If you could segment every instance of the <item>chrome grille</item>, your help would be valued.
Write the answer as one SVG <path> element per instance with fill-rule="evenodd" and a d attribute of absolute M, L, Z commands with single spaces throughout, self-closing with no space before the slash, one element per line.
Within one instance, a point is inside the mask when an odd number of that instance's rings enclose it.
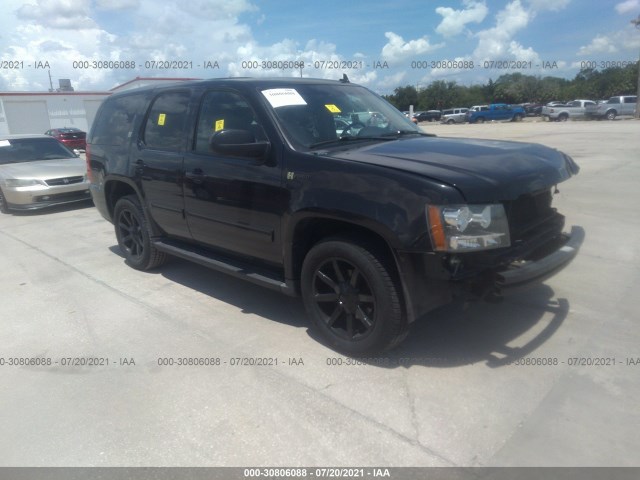
<path fill-rule="evenodd" d="M 79 183 L 83 182 L 84 176 L 73 176 L 71 177 L 66 177 L 53 179 L 49 179 L 45 180 L 45 183 L 50 186 L 61 186 Z"/>

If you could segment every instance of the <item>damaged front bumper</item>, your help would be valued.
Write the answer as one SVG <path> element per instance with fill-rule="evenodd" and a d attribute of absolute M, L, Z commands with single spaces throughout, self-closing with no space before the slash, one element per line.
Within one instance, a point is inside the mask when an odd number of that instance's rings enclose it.
<path fill-rule="evenodd" d="M 500 291 L 520 289 L 534 283 L 539 283 L 555 274 L 571 262 L 578 252 L 585 238 L 585 230 L 581 227 L 573 226 L 570 233 L 565 235 L 566 242 L 550 253 L 540 258 L 533 260 L 529 260 L 512 263 L 507 269 L 496 273 L 496 285 Z"/>

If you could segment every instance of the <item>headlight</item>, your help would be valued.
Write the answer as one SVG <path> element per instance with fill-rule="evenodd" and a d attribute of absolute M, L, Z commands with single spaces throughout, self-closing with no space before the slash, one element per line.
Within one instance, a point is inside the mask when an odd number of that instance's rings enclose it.
<path fill-rule="evenodd" d="M 440 206 L 428 205 L 426 214 L 431 239 L 434 250 L 452 252 L 486 250 L 510 246 L 510 239 L 508 221 L 502 204 L 489 204 L 487 205 L 452 205 Z"/>
<path fill-rule="evenodd" d="M 5 182 L 8 187 L 25 187 L 42 185 L 43 186 L 47 186 L 43 181 L 34 179 L 6 179 Z"/>

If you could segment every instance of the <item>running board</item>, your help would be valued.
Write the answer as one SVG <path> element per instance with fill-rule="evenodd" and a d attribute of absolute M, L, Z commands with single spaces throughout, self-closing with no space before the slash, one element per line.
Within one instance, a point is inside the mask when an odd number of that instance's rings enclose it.
<path fill-rule="evenodd" d="M 255 284 L 292 296 L 296 296 L 295 288 L 276 276 L 270 272 L 260 270 L 250 263 L 239 261 L 227 256 L 217 255 L 215 253 L 201 249 L 195 246 L 182 244 L 179 245 L 165 239 L 159 239 L 152 242 L 155 248 L 170 255 L 185 259 L 214 270 L 231 275 L 237 278 L 243 279 Z"/>

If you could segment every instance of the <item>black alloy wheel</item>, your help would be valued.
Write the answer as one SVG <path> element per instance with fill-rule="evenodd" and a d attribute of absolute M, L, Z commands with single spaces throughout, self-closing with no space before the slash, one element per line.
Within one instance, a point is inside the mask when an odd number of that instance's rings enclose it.
<path fill-rule="evenodd" d="M 116 203 L 114 214 L 114 222 L 117 240 L 128 264 L 137 270 L 148 270 L 164 263 L 167 254 L 160 252 L 152 245 L 148 223 L 138 199 L 134 194 L 122 198 Z"/>
<path fill-rule="evenodd" d="M 352 355 L 361 355 L 378 353 L 396 345 L 406 336 L 406 323 L 403 317 L 399 290 L 391 270 L 381 256 L 373 253 L 374 250 L 344 240 L 330 240 L 318 244 L 309 252 L 304 262 L 302 276 L 302 294 L 308 313 L 323 335 L 336 350 Z"/>
<path fill-rule="evenodd" d="M 343 259 L 334 258 L 326 261 L 316 270 L 312 286 L 314 299 L 326 325 L 335 335 L 348 341 L 352 341 L 370 334 L 374 326 L 376 310 L 376 302 L 370 285 L 357 267 Z"/>

